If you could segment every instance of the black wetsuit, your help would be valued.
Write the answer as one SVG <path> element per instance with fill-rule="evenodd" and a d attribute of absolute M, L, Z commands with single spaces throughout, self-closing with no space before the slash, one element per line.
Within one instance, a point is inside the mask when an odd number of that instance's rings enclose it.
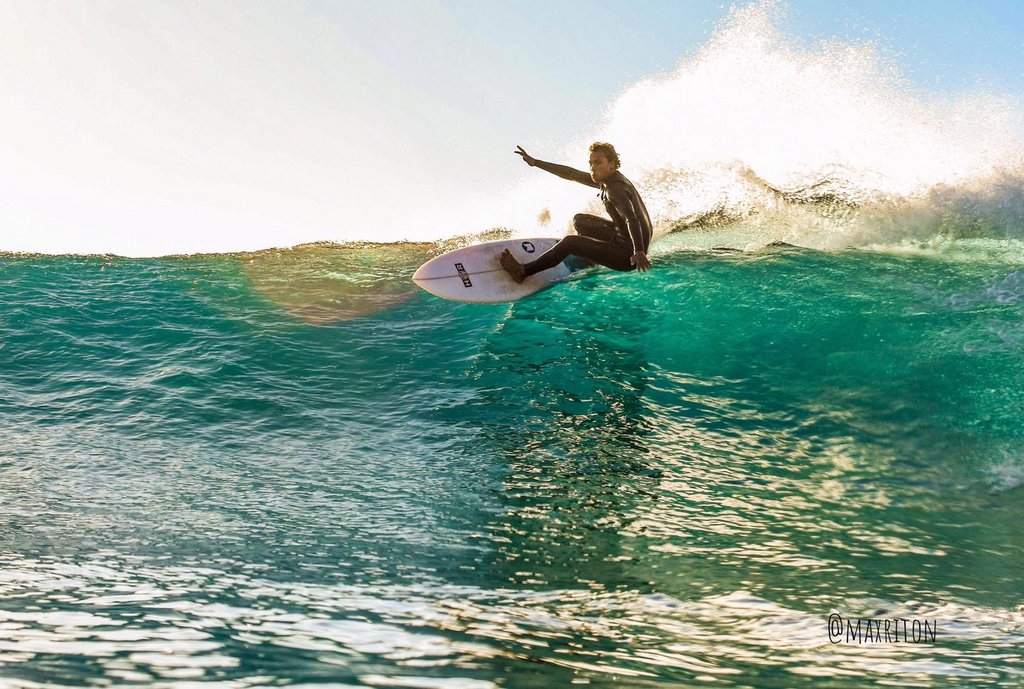
<path fill-rule="evenodd" d="M 588 214 L 577 214 L 573 221 L 577 235 L 567 235 L 548 251 L 524 266 L 526 275 L 532 275 L 557 265 L 570 255 L 575 255 L 619 271 L 628 271 L 636 269 L 629 259 L 639 251 L 647 252 L 652 236 L 651 221 L 642 200 L 632 183 L 617 170 L 605 183 L 595 183 L 590 174 L 567 166 L 536 160 L 536 166 L 559 177 L 600 189 L 603 202 L 611 220 Z"/>

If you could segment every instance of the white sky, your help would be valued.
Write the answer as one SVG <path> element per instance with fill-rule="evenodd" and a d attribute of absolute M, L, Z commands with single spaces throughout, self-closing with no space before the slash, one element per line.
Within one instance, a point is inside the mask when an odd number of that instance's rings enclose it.
<path fill-rule="evenodd" d="M 668 70 L 699 48 L 725 10 L 716 2 L 585 3 L 581 2 L 282 2 L 6 0 L 0 10 L 0 250 L 141 255 L 264 248 L 315 240 L 433 238 L 488 229 L 487 204 L 528 174 L 512 151 L 517 143 L 538 155 L 555 158 L 594 128 L 608 104 L 632 82 Z M 1024 83 L 1020 12 L 999 2 L 982 7 L 966 30 L 955 6 L 939 2 L 923 39 L 913 21 L 925 11 L 903 3 L 904 14 L 886 8 L 890 3 L 821 3 L 793 2 L 793 24 L 799 31 L 878 33 L 906 52 L 911 75 L 956 89 L 964 79 L 986 79 L 1000 88 Z M 955 54 L 934 52 L 944 15 L 947 34 L 957 33 L 950 50 L 985 46 L 991 61 L 963 57 L 960 72 Z"/>

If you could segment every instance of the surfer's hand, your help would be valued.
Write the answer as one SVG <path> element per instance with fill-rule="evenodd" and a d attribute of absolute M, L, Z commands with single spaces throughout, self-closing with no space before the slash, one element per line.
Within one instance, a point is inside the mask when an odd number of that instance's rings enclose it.
<path fill-rule="evenodd" d="M 523 150 L 521 146 L 517 146 L 516 154 L 520 155 L 527 164 L 532 167 L 536 165 L 536 159 L 528 154 Z"/>
<path fill-rule="evenodd" d="M 644 251 L 638 251 L 630 259 L 631 264 L 635 265 L 638 271 L 643 272 L 649 270 L 651 267 L 651 263 Z"/>

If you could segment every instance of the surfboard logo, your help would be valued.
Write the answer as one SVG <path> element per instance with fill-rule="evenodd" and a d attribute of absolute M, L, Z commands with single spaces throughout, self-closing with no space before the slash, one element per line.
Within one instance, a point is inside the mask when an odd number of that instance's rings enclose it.
<path fill-rule="evenodd" d="M 455 263 L 455 267 L 457 271 L 459 276 L 462 280 L 464 287 L 472 287 L 472 283 L 468 273 L 465 269 L 462 263 Z"/>
<path fill-rule="evenodd" d="M 528 241 L 524 241 L 521 245 L 524 251 L 531 254 L 536 252 L 535 247 L 533 243 Z"/>

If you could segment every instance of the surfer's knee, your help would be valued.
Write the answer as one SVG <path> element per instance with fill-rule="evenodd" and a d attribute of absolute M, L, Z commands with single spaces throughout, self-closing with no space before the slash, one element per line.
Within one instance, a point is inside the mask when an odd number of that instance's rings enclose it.
<path fill-rule="evenodd" d="M 585 236 L 589 234 L 593 226 L 593 217 L 587 214 L 579 213 L 574 215 L 572 223 L 574 231 L 579 235 Z"/>

